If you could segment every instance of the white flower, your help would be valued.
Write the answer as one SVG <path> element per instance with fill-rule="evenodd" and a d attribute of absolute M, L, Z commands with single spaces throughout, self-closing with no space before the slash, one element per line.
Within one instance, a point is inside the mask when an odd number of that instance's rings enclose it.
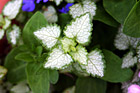
<path fill-rule="evenodd" d="M 61 41 L 63 50 L 66 52 L 71 52 L 69 51 L 73 50 L 73 47 L 75 50 L 76 42 L 72 39 L 70 39 L 66 37 L 64 37 Z"/>
<path fill-rule="evenodd" d="M 47 60 L 44 67 L 46 68 L 59 69 L 63 69 L 67 67 L 67 65 L 68 65 L 73 61 L 70 55 L 65 53 L 64 52 L 63 50 L 58 48 L 54 48 L 47 59 Z"/>
<path fill-rule="evenodd" d="M 103 55 L 100 50 L 97 50 L 97 49 L 93 51 L 88 54 L 88 65 L 86 66 L 81 66 L 86 69 L 87 73 L 92 75 L 93 76 L 97 76 L 95 75 L 102 77 L 104 76 L 104 68 L 105 68 L 104 64 Z"/>
<path fill-rule="evenodd" d="M 61 32 L 60 29 L 60 27 L 56 25 L 52 25 L 48 26 L 48 25 L 45 27 L 43 27 L 35 32 L 34 33 L 34 34 L 38 39 L 42 41 L 43 45 L 48 48 L 52 48 L 57 42 Z"/>
<path fill-rule="evenodd" d="M 7 3 L 3 10 L 4 17 L 5 16 L 6 16 L 10 19 L 14 19 L 17 15 L 19 12 L 20 8 L 22 4 L 22 0 L 11 0 L 13 1 L 9 1 L 8 4 Z"/>
<path fill-rule="evenodd" d="M 14 45 L 16 45 L 18 38 L 19 40 L 20 34 L 20 28 L 18 26 L 14 25 L 13 26 L 12 28 L 14 29 L 7 34 L 9 34 L 10 42 Z"/>
<path fill-rule="evenodd" d="M 74 39 L 72 38 L 76 38 L 76 41 L 81 44 L 85 44 L 89 42 L 91 40 L 89 40 L 91 35 L 92 27 L 92 25 L 89 13 L 87 13 L 85 14 L 79 18 L 77 18 L 73 21 L 72 21 L 70 25 L 67 25 L 64 31 L 65 35 L 68 37 Z"/>
<path fill-rule="evenodd" d="M 133 48 L 136 48 L 138 43 L 139 41 L 140 43 L 140 38 L 136 38 L 125 35 L 122 31 L 123 30 L 123 26 L 122 25 L 119 29 L 118 34 L 116 36 L 115 40 L 115 44 L 113 45 L 115 45 L 117 49 L 121 50 L 125 50 L 129 48 L 130 44 Z"/>
<path fill-rule="evenodd" d="M 45 13 L 43 13 L 45 17 L 49 23 L 54 23 L 58 21 L 58 17 L 55 9 L 53 6 L 48 6 L 46 11 L 43 12 Z"/>
<path fill-rule="evenodd" d="M 122 69 L 123 68 L 128 68 L 132 66 L 136 63 L 137 63 L 137 57 L 136 56 L 132 56 L 134 55 L 132 51 L 131 50 L 128 54 L 123 57 Z"/>
<path fill-rule="evenodd" d="M 86 65 L 87 65 L 87 54 L 88 54 L 87 50 L 83 47 L 79 45 L 76 47 L 76 51 L 70 52 L 70 54 L 74 60 L 79 62 L 79 64 Z"/>
<path fill-rule="evenodd" d="M 64 0 L 54 0 L 54 1 L 56 4 L 57 6 Z"/>
<path fill-rule="evenodd" d="M 7 29 L 10 25 L 11 24 L 11 20 L 9 20 L 9 19 L 5 17 L 4 19 L 4 23 L 2 27 L 3 29 Z"/>
<path fill-rule="evenodd" d="M 4 30 L 2 29 L 0 29 L 0 39 L 2 39 L 4 35 Z"/>
<path fill-rule="evenodd" d="M 16 85 L 12 87 L 11 92 L 18 93 L 26 93 L 30 92 L 29 88 L 26 84 L 25 82 L 21 82 Z"/>
<path fill-rule="evenodd" d="M 81 3 L 75 4 L 74 5 L 70 7 L 70 13 L 74 19 L 75 18 L 78 16 L 78 17 L 88 12 L 89 14 L 90 12 L 92 19 L 94 15 L 95 17 L 96 10 L 96 6 L 94 2 L 88 1 L 83 1 L 81 5 Z M 82 6 L 82 4 L 83 4 L 83 5 Z"/>

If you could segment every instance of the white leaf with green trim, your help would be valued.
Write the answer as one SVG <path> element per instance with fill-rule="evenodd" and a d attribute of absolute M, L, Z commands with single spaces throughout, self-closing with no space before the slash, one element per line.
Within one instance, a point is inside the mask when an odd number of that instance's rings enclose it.
<path fill-rule="evenodd" d="M 56 4 L 57 6 L 64 0 L 54 0 L 54 1 Z"/>
<path fill-rule="evenodd" d="M 70 25 L 67 25 L 64 31 L 65 35 L 69 38 L 73 38 L 72 39 L 76 38 L 76 41 L 81 44 L 85 44 L 89 42 L 90 40 L 91 33 L 92 29 L 92 25 L 89 13 L 87 13 L 82 16 L 78 18 L 77 18 L 73 21 L 72 21 Z"/>
<path fill-rule="evenodd" d="M 6 16 L 10 19 L 14 19 L 17 15 L 19 12 L 20 8 L 22 4 L 22 0 L 11 0 L 13 1 L 9 1 L 8 4 L 7 3 L 3 10 L 4 17 L 5 16 Z"/>
<path fill-rule="evenodd" d="M 83 66 L 86 70 L 88 74 L 91 74 L 93 76 L 97 76 L 95 75 L 102 77 L 104 76 L 104 71 L 105 65 L 104 67 L 103 53 L 102 55 L 101 50 L 95 49 L 97 50 L 94 50 L 88 54 L 88 65 L 87 66 Z"/>
<path fill-rule="evenodd" d="M 70 11 L 69 11 L 73 18 L 79 17 L 80 16 L 88 12 L 89 14 L 90 12 L 92 19 L 94 15 L 95 17 L 96 11 L 96 6 L 94 2 L 88 1 L 83 1 L 81 5 L 81 3 L 75 4 L 74 5 L 70 7 Z"/>
<path fill-rule="evenodd" d="M 136 63 L 137 63 L 137 57 L 135 56 L 134 55 L 132 51 L 131 51 L 123 57 L 122 69 L 123 68 L 128 68 L 132 66 Z"/>
<path fill-rule="evenodd" d="M 18 44 L 17 43 L 18 38 L 19 40 L 20 34 L 20 28 L 18 26 L 14 25 L 13 24 L 12 30 L 8 33 L 9 39 L 10 37 L 10 42 L 14 45 Z"/>
<path fill-rule="evenodd" d="M 65 37 L 61 40 L 62 46 L 62 50 L 63 48 L 64 52 L 69 52 L 74 49 L 75 49 L 76 43 L 73 39 L 70 39 L 66 37 Z"/>
<path fill-rule="evenodd" d="M 87 56 L 88 52 L 87 51 L 84 47 L 79 45 L 79 46 L 76 47 L 76 51 L 70 52 L 70 54 L 74 60 L 75 61 L 79 62 L 79 64 L 86 65 L 87 65 Z"/>
<path fill-rule="evenodd" d="M 0 39 L 2 39 L 4 35 L 4 30 L 2 29 L 0 29 Z"/>
<path fill-rule="evenodd" d="M 46 10 L 45 10 L 43 14 L 44 14 L 45 17 L 49 23 L 54 23 L 58 21 L 58 17 L 55 9 L 53 6 L 48 6 Z"/>
<path fill-rule="evenodd" d="M 42 27 L 42 28 L 34 32 L 34 34 L 38 39 L 42 41 L 43 45 L 48 48 L 52 48 L 57 42 L 61 32 L 60 27 L 56 25 L 52 25 L 48 26 L 48 24 L 46 27 Z"/>
<path fill-rule="evenodd" d="M 6 30 L 10 25 L 11 24 L 11 20 L 9 20 L 6 16 L 4 19 L 4 23 L 2 27 L 2 28 Z"/>
<path fill-rule="evenodd" d="M 58 48 L 54 48 L 47 59 L 47 60 L 44 66 L 45 68 L 58 69 L 63 69 L 67 67 L 67 65 L 69 65 L 72 61 L 73 63 L 73 61 L 70 55 L 65 53 L 64 52 L 62 49 Z"/>

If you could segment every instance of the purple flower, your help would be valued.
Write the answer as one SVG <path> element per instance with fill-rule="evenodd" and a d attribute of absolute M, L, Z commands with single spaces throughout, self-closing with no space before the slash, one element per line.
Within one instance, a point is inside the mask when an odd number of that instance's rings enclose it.
<path fill-rule="evenodd" d="M 22 9 L 24 11 L 31 12 L 35 9 L 35 5 L 34 1 L 36 0 L 23 0 L 23 4 Z"/>
<path fill-rule="evenodd" d="M 140 93 L 140 86 L 135 84 L 132 84 L 132 85 L 128 87 L 128 93 Z"/>
<path fill-rule="evenodd" d="M 64 13 L 68 13 L 69 9 L 69 7 L 73 5 L 73 3 L 68 3 L 66 6 L 61 9 L 59 9 L 59 12 Z"/>
<path fill-rule="evenodd" d="M 45 3 L 49 1 L 50 0 L 44 0 L 42 1 Z M 36 3 L 41 3 L 39 2 L 43 0 L 40 0 L 37 0 Z"/>

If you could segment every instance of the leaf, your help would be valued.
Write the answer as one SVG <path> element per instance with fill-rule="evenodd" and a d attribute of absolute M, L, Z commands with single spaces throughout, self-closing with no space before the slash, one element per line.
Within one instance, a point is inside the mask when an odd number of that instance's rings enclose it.
<path fill-rule="evenodd" d="M 90 40 L 91 33 L 92 29 L 92 25 L 89 13 L 87 13 L 81 16 L 76 18 L 75 20 L 71 21 L 71 23 L 65 27 L 64 34 L 69 38 L 73 38 L 71 39 L 76 38 L 76 41 L 81 44 L 87 44 Z"/>
<path fill-rule="evenodd" d="M 0 65 L 0 82 L 7 73 L 9 71 L 4 67 Z"/>
<path fill-rule="evenodd" d="M 74 47 L 75 49 L 76 43 L 73 39 L 70 39 L 66 37 L 64 37 L 64 39 L 63 37 L 61 41 L 62 45 L 62 50 L 63 48 L 64 52 L 66 52 L 66 53 L 71 51 L 71 49 L 72 51 Z"/>
<path fill-rule="evenodd" d="M 2 27 L 4 30 L 5 30 L 10 27 L 11 23 L 11 19 L 10 21 L 6 16 L 4 19 L 4 23 Z"/>
<path fill-rule="evenodd" d="M 30 91 L 29 87 L 27 86 L 26 82 L 21 82 L 16 85 L 12 86 L 12 88 L 10 89 L 12 93 L 29 93 Z"/>
<path fill-rule="evenodd" d="M 37 74 L 38 71 L 42 65 L 43 64 L 38 63 L 34 63 L 30 62 L 32 63 L 28 63 L 26 68 L 27 80 L 30 87 L 33 93 L 49 93 L 49 89 L 50 85 L 49 80 L 49 70 L 45 69 L 43 69 L 43 71 L 41 73 Z"/>
<path fill-rule="evenodd" d="M 18 54 L 15 56 L 16 61 L 17 60 L 18 60 L 26 62 L 33 62 L 34 60 L 32 54 L 28 52 L 22 52 Z"/>
<path fill-rule="evenodd" d="M 136 52 L 137 50 L 136 54 L 137 52 L 137 57 L 139 64 L 140 62 L 140 44 L 139 46 L 137 46 Z"/>
<path fill-rule="evenodd" d="M 56 4 L 57 6 L 64 0 L 54 0 L 54 1 Z"/>
<path fill-rule="evenodd" d="M 122 31 L 123 30 L 123 26 L 122 25 L 119 29 L 118 34 L 116 36 L 114 45 L 116 45 L 114 46 L 120 50 L 125 50 L 129 48 L 130 46 L 135 49 L 139 43 L 140 42 L 140 38 L 136 38 L 125 35 Z"/>
<path fill-rule="evenodd" d="M 30 47 L 34 46 L 32 45 L 36 45 L 36 46 L 40 44 L 41 43 L 37 40 L 36 39 L 33 33 L 34 32 L 39 29 L 47 25 L 47 22 L 43 15 L 44 14 L 39 13 L 41 12 L 36 12 L 26 24 L 23 30 L 23 34 L 22 32 L 23 36 L 23 39 L 24 43 Z"/>
<path fill-rule="evenodd" d="M 75 0 L 64 0 L 68 3 L 74 3 Z"/>
<path fill-rule="evenodd" d="M 43 12 L 45 13 L 43 13 L 45 17 L 49 23 L 54 23 L 58 21 L 58 17 L 56 11 L 54 7 L 50 5 L 50 7 L 49 5 L 46 9 L 48 10 Z"/>
<path fill-rule="evenodd" d="M 129 42 L 130 44 L 129 39 L 131 37 L 129 37 L 123 33 L 122 32 L 122 25 L 119 29 L 114 41 L 114 44 L 117 49 L 121 50 L 125 50 L 129 48 Z"/>
<path fill-rule="evenodd" d="M 105 57 L 106 65 L 106 69 L 104 75 L 104 77 L 102 79 L 107 81 L 115 83 L 119 82 L 123 82 L 127 81 L 131 79 L 133 75 L 133 71 L 130 69 L 123 69 L 121 68 L 122 60 L 116 55 L 110 51 L 108 50 L 103 50 L 104 55 Z"/>
<path fill-rule="evenodd" d="M 85 67 L 84 69 L 80 64 L 76 62 L 77 63 L 72 64 L 72 67 L 70 71 L 77 75 L 77 76 L 81 77 L 85 76 L 83 77 L 86 77 L 90 75 L 85 71 Z"/>
<path fill-rule="evenodd" d="M 122 68 L 128 68 L 132 66 L 134 66 L 135 63 L 137 63 L 137 57 L 133 55 L 135 54 L 131 51 L 130 52 L 126 54 L 123 58 Z"/>
<path fill-rule="evenodd" d="M 113 17 L 109 15 L 101 5 L 97 5 L 96 15 L 95 15 L 93 20 L 97 20 L 102 22 L 106 24 L 114 27 L 118 27 L 119 24 L 115 19 L 111 18 Z"/>
<path fill-rule="evenodd" d="M 87 65 L 87 57 L 88 53 L 86 49 L 82 46 L 79 45 L 76 47 L 76 51 L 70 52 L 70 54 L 74 60 L 75 61 L 79 62 L 79 64 L 86 65 Z"/>
<path fill-rule="evenodd" d="M 41 55 L 43 51 L 43 50 L 42 46 L 39 46 L 36 48 L 36 52 L 38 56 L 42 56 Z"/>
<path fill-rule="evenodd" d="M 56 25 L 47 25 L 49 26 L 43 27 L 40 29 L 34 32 L 34 34 L 37 38 L 38 39 L 44 44 L 42 45 L 48 48 L 52 48 L 57 42 L 61 32 L 60 27 Z"/>
<path fill-rule="evenodd" d="M 88 77 L 84 78 L 86 77 L 80 77 L 82 78 L 78 78 L 76 82 L 76 89 L 75 93 L 106 93 L 107 83 L 104 81 L 100 79 Z"/>
<path fill-rule="evenodd" d="M 0 40 L 3 38 L 4 34 L 5 33 L 3 29 L 0 29 Z"/>
<path fill-rule="evenodd" d="M 6 32 L 8 40 L 12 45 L 16 45 L 20 37 L 21 31 L 21 30 L 17 25 L 13 25 L 11 30 L 9 30 Z"/>
<path fill-rule="evenodd" d="M 50 52 L 48 59 L 47 57 L 47 61 L 46 61 L 44 66 L 45 68 L 58 69 L 62 69 L 66 67 L 68 66 L 66 65 L 69 65 L 72 61 L 73 63 L 73 61 L 70 55 L 69 54 L 65 54 L 62 49 L 54 48 L 51 53 Z"/>
<path fill-rule="evenodd" d="M 65 26 L 65 25 L 69 24 L 72 19 L 71 15 L 70 14 L 66 14 L 63 13 L 59 14 L 58 18 L 59 16 L 58 20 L 58 24 L 61 26 L 62 30 Z"/>
<path fill-rule="evenodd" d="M 22 4 L 22 0 L 16 0 L 12 1 L 9 1 L 4 8 L 3 11 L 4 16 L 7 16 L 9 20 L 10 19 L 14 19 L 17 15 L 19 12 L 20 8 Z"/>
<path fill-rule="evenodd" d="M 74 5 L 70 7 L 70 11 L 69 12 L 72 16 L 74 18 L 79 17 L 84 14 L 88 12 L 89 13 L 90 13 L 92 19 L 94 15 L 95 17 L 95 14 L 96 6 L 94 2 L 88 1 L 83 1 L 81 5 L 81 3 L 75 4 Z"/>
<path fill-rule="evenodd" d="M 101 54 L 101 50 L 97 49 L 94 50 L 88 54 L 88 64 L 89 65 L 85 66 L 85 68 L 88 74 L 92 74 L 90 75 L 94 76 L 96 75 L 102 77 L 104 76 L 104 67 L 105 69 L 104 58 L 103 60 L 104 57 L 102 53 Z"/>
<path fill-rule="evenodd" d="M 124 34 L 134 37 L 140 37 L 140 30 L 139 32 L 140 28 L 139 26 L 140 24 L 140 20 L 139 22 L 140 18 L 140 1 L 138 1 L 134 6 L 129 14 L 126 19 L 124 23 L 123 32 Z"/>
<path fill-rule="evenodd" d="M 133 6 L 136 2 L 136 0 L 103 0 L 103 5 L 106 11 L 115 19 L 117 19 L 115 20 L 122 24 L 124 23 L 124 21 L 128 15 Z"/>
<path fill-rule="evenodd" d="M 68 88 L 63 91 L 63 93 L 75 93 L 75 86 L 71 86 L 73 87 Z"/>
<path fill-rule="evenodd" d="M 56 84 L 59 78 L 59 74 L 57 70 L 49 70 L 50 82 L 50 83 L 55 84 Z"/>
<path fill-rule="evenodd" d="M 23 46 L 19 46 L 19 47 L 12 49 L 10 53 L 6 56 L 6 59 L 4 65 L 8 70 L 7 77 L 8 81 L 10 81 L 12 83 L 16 83 L 22 81 L 26 79 L 25 68 L 26 65 L 25 62 L 21 61 L 15 60 L 15 57 L 18 53 L 23 52 L 19 49 Z"/>

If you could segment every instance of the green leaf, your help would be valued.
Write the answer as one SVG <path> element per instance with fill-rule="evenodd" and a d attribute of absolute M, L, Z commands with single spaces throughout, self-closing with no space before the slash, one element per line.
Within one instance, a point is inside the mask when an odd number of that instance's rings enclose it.
<path fill-rule="evenodd" d="M 76 82 L 76 92 L 74 93 L 106 93 L 106 84 L 107 86 L 106 82 L 100 79 L 88 77 L 84 78 L 86 77 L 80 77 L 82 78 L 78 78 Z"/>
<path fill-rule="evenodd" d="M 40 44 L 38 40 L 36 40 L 34 35 L 33 32 L 34 32 L 42 27 L 43 27 L 47 25 L 47 22 L 44 16 L 44 15 L 39 12 L 36 12 L 26 24 L 23 30 L 23 39 L 24 43 L 28 45 L 30 47 L 32 47 L 34 45 L 39 45 Z"/>
<path fill-rule="evenodd" d="M 33 92 L 34 93 L 49 93 L 49 89 L 50 85 L 49 80 L 49 70 L 45 69 L 44 69 L 38 73 L 39 69 L 41 68 L 42 64 L 38 63 L 28 63 L 26 68 L 27 80 L 30 87 Z"/>
<path fill-rule="evenodd" d="M 140 18 L 140 1 L 138 1 L 132 9 L 125 21 L 124 24 L 123 32 L 127 35 L 134 37 L 140 37 L 140 20 L 139 22 Z"/>
<path fill-rule="evenodd" d="M 110 51 L 108 50 L 103 50 L 104 55 L 105 57 L 106 63 L 106 67 L 105 71 L 104 76 L 102 79 L 107 81 L 116 83 L 119 82 L 123 82 L 129 80 L 130 80 L 133 75 L 133 71 L 130 69 L 123 69 L 121 68 L 122 62 L 122 60 L 116 55 Z"/>
<path fill-rule="evenodd" d="M 103 4 L 106 11 L 115 19 L 120 23 L 123 24 L 125 19 L 128 15 L 133 6 L 136 2 L 136 0 L 103 0 Z"/>
<path fill-rule="evenodd" d="M 22 81 L 26 79 L 25 68 L 26 65 L 25 62 L 21 61 L 15 60 L 15 56 L 19 53 L 22 52 L 20 48 L 23 46 L 18 46 L 20 47 L 15 48 L 12 50 L 11 51 L 7 56 L 5 62 L 4 66 L 8 69 L 7 77 L 8 81 L 10 81 L 12 83 L 16 83 Z"/>
<path fill-rule="evenodd" d="M 113 19 L 115 18 L 111 18 L 113 17 L 109 15 L 101 5 L 97 5 L 96 15 L 95 15 L 93 19 L 96 20 L 100 21 L 106 24 L 114 27 L 118 27 L 119 23 L 115 20 Z"/>
<path fill-rule="evenodd" d="M 34 60 L 32 54 L 28 52 L 24 52 L 17 54 L 15 57 L 16 60 L 18 60 L 26 62 L 33 62 Z"/>
<path fill-rule="evenodd" d="M 58 71 L 56 70 L 49 70 L 50 82 L 50 83 L 55 84 L 57 83 L 59 76 Z"/>
<path fill-rule="evenodd" d="M 72 19 L 70 15 L 68 14 L 61 13 L 59 16 L 58 21 L 59 21 L 58 23 L 61 27 L 62 28 L 63 28 L 67 25 L 65 24 L 69 24 Z"/>
<path fill-rule="evenodd" d="M 41 55 L 43 51 L 43 50 L 42 46 L 39 46 L 36 48 L 36 52 L 38 56 L 42 56 Z"/>

